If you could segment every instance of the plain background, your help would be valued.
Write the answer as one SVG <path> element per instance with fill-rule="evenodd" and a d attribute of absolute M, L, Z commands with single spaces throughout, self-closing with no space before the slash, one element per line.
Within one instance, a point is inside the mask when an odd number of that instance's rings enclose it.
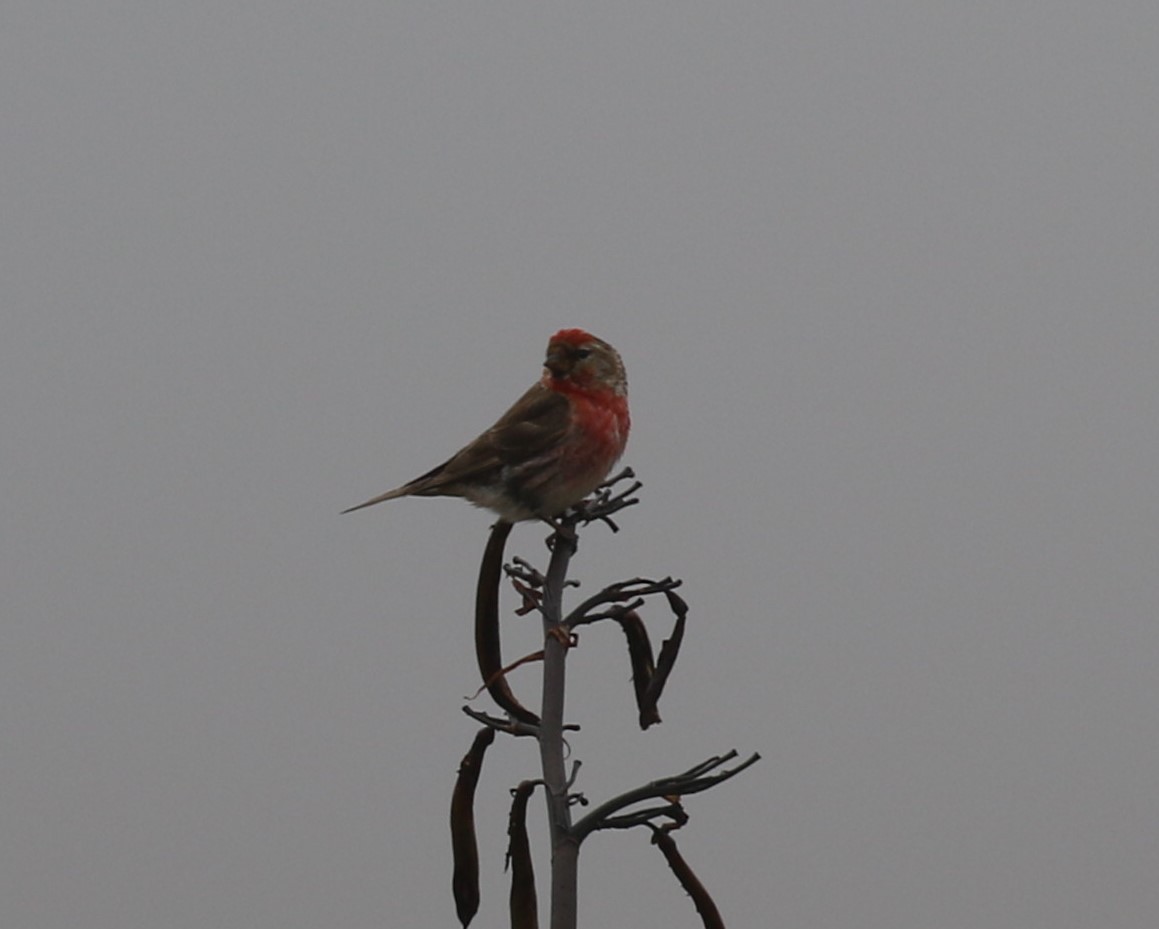
<path fill-rule="evenodd" d="M 589 529 L 573 567 L 588 590 L 632 574 L 683 576 L 691 626 L 656 729 L 636 731 L 627 660 L 615 629 L 586 630 L 570 664 L 580 788 L 594 801 L 734 747 L 765 759 L 737 780 L 687 802 L 693 819 L 678 839 L 732 927 L 1144 929 L 1159 911 L 1158 489 L 1159 13 L 1145 2 L 440 2 L 8 2 L 0 31 L 3 336 L 0 340 L 0 925 L 22 929 L 162 929 L 451 926 L 448 791 L 475 727 L 458 709 L 476 684 L 469 627 L 474 574 L 490 517 L 457 501 L 405 500 L 342 518 L 337 511 L 429 469 L 492 422 L 537 376 L 550 333 L 582 325 L 619 347 L 628 365 L 635 427 L 627 458 L 646 484 L 620 535 Z M 581 857 L 581 924 L 646 929 L 699 924 L 644 832 L 595 836 Z M 508 787 L 536 772 L 532 745 L 498 742 L 479 785 L 485 927 L 505 925 L 504 832 Z M 534 619 L 505 620 L 509 657 L 538 646 Z M 510 550 L 542 560 L 542 529 L 520 527 Z M 512 684 L 534 702 L 535 670 L 523 669 Z M 542 854 L 542 803 L 535 803 L 532 836 Z"/>

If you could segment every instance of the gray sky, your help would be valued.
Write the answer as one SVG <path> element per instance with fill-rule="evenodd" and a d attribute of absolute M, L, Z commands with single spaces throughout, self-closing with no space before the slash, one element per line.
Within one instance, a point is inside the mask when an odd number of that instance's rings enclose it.
<path fill-rule="evenodd" d="M 1153 3 L 725 3 L 8 2 L 0 37 L 3 336 L 1 342 L 0 925 L 30 929 L 445 927 L 454 924 L 446 814 L 454 772 L 475 728 L 458 709 L 475 684 L 469 626 L 473 577 L 490 518 L 457 501 L 405 500 L 347 517 L 337 511 L 428 469 L 487 425 L 537 377 L 547 336 L 580 325 L 617 345 L 628 364 L 635 426 L 627 457 L 647 486 L 619 536 L 590 529 L 574 567 L 589 589 L 636 573 L 684 576 L 692 624 L 656 730 L 636 732 L 626 657 L 614 629 L 587 630 L 570 666 L 580 786 L 594 801 L 733 747 L 766 760 L 727 786 L 693 799 L 681 844 L 733 927 L 1143 929 L 1159 910 L 1159 655 L 1158 596 L 1159 190 L 1159 16 Z M 695 914 L 643 834 L 597 835 L 581 855 L 581 923 L 639 928 L 697 925 Z M 503 926 L 506 789 L 537 770 L 531 745 L 495 745 L 480 783 L 484 926 Z M 535 621 L 511 617 L 504 633 L 511 657 L 537 647 Z M 512 550 L 540 559 L 542 531 L 522 527 Z"/>

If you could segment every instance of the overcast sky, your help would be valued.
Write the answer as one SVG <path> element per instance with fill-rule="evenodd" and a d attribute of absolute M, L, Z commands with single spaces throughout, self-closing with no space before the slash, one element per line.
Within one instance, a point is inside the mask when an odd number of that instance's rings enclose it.
<path fill-rule="evenodd" d="M 403 500 L 340 518 L 339 510 L 424 472 L 474 436 L 537 378 L 549 334 L 582 325 L 619 348 L 627 365 L 635 427 L 626 458 L 646 484 L 620 535 L 590 527 L 573 567 L 588 591 L 625 576 L 677 574 L 693 612 L 656 729 L 637 732 L 626 654 L 615 629 L 587 628 L 571 661 L 569 708 L 580 789 L 597 801 L 730 748 L 765 756 L 756 768 L 687 804 L 693 819 L 677 838 L 734 929 L 1150 929 L 1159 910 L 1159 435 L 1159 11 L 1146 2 L 440 2 L 7 2 L 0 31 L 0 244 L 4 323 L 0 340 L 0 925 L 22 929 L 443 929 L 454 924 L 446 814 L 455 771 L 476 727 L 459 709 L 477 685 L 470 629 L 474 576 L 491 517 L 456 500 Z M 581 854 L 581 926 L 696 927 L 698 918 L 643 832 L 595 835 Z M 537 772 L 533 745 L 501 740 L 490 750 L 479 789 L 484 927 L 504 926 L 507 788 Z M 534 618 L 504 619 L 509 658 L 538 647 Z M 522 526 L 509 551 L 543 561 L 542 528 Z M 546 899 L 542 803 L 530 823 Z M 534 703 L 536 670 L 524 668 L 511 684 Z M 660 609 L 645 614 L 659 639 L 669 628 Z"/>

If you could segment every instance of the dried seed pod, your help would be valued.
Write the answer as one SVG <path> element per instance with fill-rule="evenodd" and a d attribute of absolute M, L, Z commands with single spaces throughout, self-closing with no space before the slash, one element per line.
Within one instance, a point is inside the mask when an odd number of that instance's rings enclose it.
<path fill-rule="evenodd" d="M 672 635 L 662 643 L 655 669 L 648 686 L 641 710 L 641 714 L 648 708 L 655 712 L 661 694 L 676 661 L 683 638 L 688 608 L 684 600 L 671 591 L 666 591 L 665 596 L 676 617 Z"/>
<path fill-rule="evenodd" d="M 458 918 L 465 929 L 476 914 L 479 904 L 479 866 L 474 817 L 474 795 L 485 752 L 496 736 L 493 729 L 486 727 L 478 731 L 470 749 L 461 761 L 451 801 L 450 821 L 453 857 L 452 887 Z"/>
<path fill-rule="evenodd" d="M 659 846 L 671 869 L 681 885 L 690 896 L 702 920 L 704 929 L 724 929 L 724 924 L 714 901 L 680 853 L 675 842 L 666 830 L 654 829 L 652 841 Z"/>
<path fill-rule="evenodd" d="M 511 869 L 510 920 L 512 929 L 538 929 L 537 899 L 534 870 L 526 827 L 526 809 L 528 800 L 538 781 L 523 781 L 514 789 L 508 828 L 509 841 L 507 859 Z"/>
<path fill-rule="evenodd" d="M 519 721 L 532 725 L 539 724 L 539 717 L 520 703 L 513 694 L 503 673 L 499 627 L 499 589 L 504 548 L 512 527 L 511 523 L 500 521 L 493 526 L 481 563 L 476 592 L 475 637 L 477 661 L 484 686 L 497 705 Z"/>
<path fill-rule="evenodd" d="M 654 698 L 649 705 L 647 696 L 655 671 L 652 649 L 647 631 L 639 614 L 633 609 L 615 617 L 624 633 L 627 642 L 632 672 L 632 679 L 639 715 L 639 727 L 644 730 L 661 721 Z"/>

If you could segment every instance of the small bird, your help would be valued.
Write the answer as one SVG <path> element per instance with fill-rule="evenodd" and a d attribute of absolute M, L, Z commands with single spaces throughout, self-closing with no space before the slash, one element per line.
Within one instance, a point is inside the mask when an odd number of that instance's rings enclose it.
<path fill-rule="evenodd" d="M 408 483 L 342 512 L 350 512 L 404 496 L 460 496 L 477 506 L 492 510 L 508 523 L 541 518 L 548 521 L 582 500 L 602 483 L 624 451 L 630 427 L 625 369 L 619 354 L 612 346 L 581 329 L 562 329 L 549 340 L 542 377 L 494 425 L 444 463 Z"/>

